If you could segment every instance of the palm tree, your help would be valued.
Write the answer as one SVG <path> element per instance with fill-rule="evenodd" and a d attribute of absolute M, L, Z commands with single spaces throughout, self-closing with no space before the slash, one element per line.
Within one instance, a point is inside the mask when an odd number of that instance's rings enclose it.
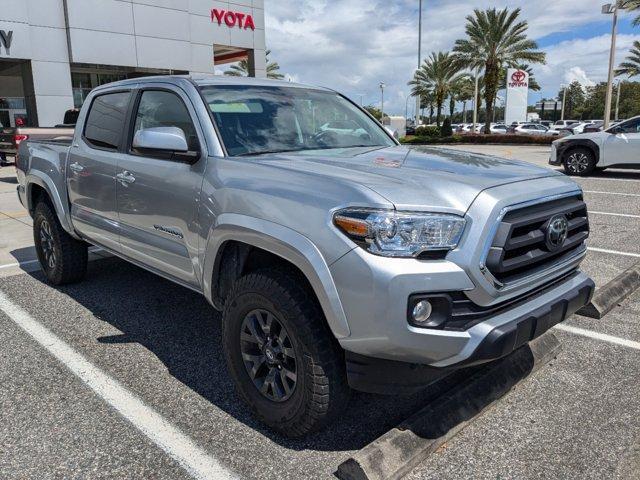
<path fill-rule="evenodd" d="M 640 75 L 640 41 L 634 41 L 633 46 L 630 51 L 630 55 L 626 57 L 625 61 L 620 64 L 616 71 L 616 75 L 628 75 L 628 77 L 632 77 Z"/>
<path fill-rule="evenodd" d="M 230 69 L 225 71 L 224 75 L 230 76 L 243 77 L 249 75 L 249 64 L 248 59 L 244 59 L 236 64 L 231 66 Z M 267 66 L 266 66 L 267 78 L 272 79 L 280 79 L 284 78 L 284 75 L 278 72 L 280 68 L 278 62 L 269 62 L 268 57 L 272 51 L 268 50 L 265 52 L 266 58 Z"/>
<path fill-rule="evenodd" d="M 624 2 L 623 3 L 622 8 L 627 9 L 625 10 L 635 11 L 640 10 L 640 0 L 628 0 Z M 633 20 L 633 24 L 637 26 L 640 25 L 640 15 L 639 15 Z"/>
<path fill-rule="evenodd" d="M 440 126 L 442 107 L 453 86 L 462 76 L 460 72 L 461 68 L 454 60 L 453 56 L 448 52 L 432 52 L 416 72 L 413 79 L 408 84 L 414 87 L 418 87 L 424 91 L 432 91 L 434 95 L 436 110 L 436 123 L 439 128 Z"/>
<path fill-rule="evenodd" d="M 537 50 L 538 46 L 536 42 L 527 38 L 526 32 L 528 28 L 528 22 L 518 20 L 520 8 L 510 11 L 506 8 L 500 11 L 494 8 L 483 11 L 475 9 L 474 14 L 466 17 L 467 23 L 465 29 L 468 38 L 455 41 L 454 53 L 456 58 L 470 69 L 484 68 L 485 85 L 484 98 L 487 109 L 486 113 L 485 132 L 490 132 L 490 123 L 493 116 L 493 107 L 499 86 L 501 69 L 505 67 L 515 67 L 523 62 L 536 63 L 545 63 L 545 53 Z"/>
<path fill-rule="evenodd" d="M 459 81 L 457 85 L 457 100 L 462 102 L 463 108 L 462 122 L 466 123 L 467 106 L 467 102 L 473 100 L 475 87 L 473 79 L 469 75 Z"/>

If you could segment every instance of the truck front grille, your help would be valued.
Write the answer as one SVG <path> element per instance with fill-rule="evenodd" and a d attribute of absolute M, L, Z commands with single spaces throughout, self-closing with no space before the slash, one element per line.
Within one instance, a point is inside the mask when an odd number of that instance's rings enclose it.
<path fill-rule="evenodd" d="M 577 195 L 508 211 L 504 216 L 499 225 L 486 259 L 486 267 L 496 279 L 503 283 L 520 279 L 548 267 L 571 256 L 582 247 L 589 234 L 589 226 L 586 205 L 580 195 Z M 550 225 L 554 221 L 559 221 L 561 226 L 566 220 L 566 238 L 562 241 L 558 241 L 558 237 L 553 238 Z"/>

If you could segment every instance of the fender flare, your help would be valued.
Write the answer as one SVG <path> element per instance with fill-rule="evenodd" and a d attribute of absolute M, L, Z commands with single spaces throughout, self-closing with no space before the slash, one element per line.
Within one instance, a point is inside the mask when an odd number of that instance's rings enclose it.
<path fill-rule="evenodd" d="M 213 273 L 216 261 L 221 248 L 227 241 L 238 241 L 265 250 L 286 260 L 299 268 L 308 280 L 316 295 L 322 308 L 330 328 L 336 338 L 342 338 L 350 336 L 350 329 L 334 282 L 328 265 L 319 250 L 308 238 L 293 230 L 275 223 L 243 215 L 230 213 L 219 215 L 215 226 L 210 229 L 204 254 L 203 271 L 203 290 L 208 301 L 213 303 Z"/>
<path fill-rule="evenodd" d="M 27 208 L 32 214 L 36 206 L 32 204 L 32 191 L 33 185 L 37 185 L 45 190 L 53 203 L 54 209 L 62 227 L 71 235 L 76 239 L 80 238 L 76 234 L 69 220 L 68 210 L 65 206 L 61 198 L 58 190 L 51 179 L 46 175 L 37 170 L 31 170 L 26 178 L 26 196 Z"/>
<path fill-rule="evenodd" d="M 564 156 L 567 151 L 573 148 L 578 147 L 584 147 L 588 148 L 593 151 L 595 159 L 596 164 L 598 164 L 600 160 L 600 147 L 597 143 L 590 139 L 586 138 L 582 138 L 576 139 L 569 140 L 560 144 L 561 146 L 558 150 L 557 154 L 560 162 L 564 162 Z"/>

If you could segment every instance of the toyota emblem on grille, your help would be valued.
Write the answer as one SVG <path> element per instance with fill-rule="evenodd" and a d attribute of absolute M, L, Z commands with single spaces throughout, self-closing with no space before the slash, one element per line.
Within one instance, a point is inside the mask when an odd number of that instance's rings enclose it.
<path fill-rule="evenodd" d="M 546 243 L 549 250 L 556 251 L 562 247 L 568 235 L 568 221 L 565 215 L 556 215 L 549 220 L 546 230 Z"/>

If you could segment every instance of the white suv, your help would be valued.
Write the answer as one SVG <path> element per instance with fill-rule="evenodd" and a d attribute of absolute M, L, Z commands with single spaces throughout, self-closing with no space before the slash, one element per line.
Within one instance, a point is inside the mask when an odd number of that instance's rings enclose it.
<path fill-rule="evenodd" d="M 557 140 L 553 142 L 549 164 L 554 165 L 563 165 L 567 174 L 572 175 L 587 176 L 596 169 L 603 169 L 608 167 L 629 168 L 640 168 L 640 116 L 637 116 L 601 132 L 586 133 L 574 135 Z"/>

